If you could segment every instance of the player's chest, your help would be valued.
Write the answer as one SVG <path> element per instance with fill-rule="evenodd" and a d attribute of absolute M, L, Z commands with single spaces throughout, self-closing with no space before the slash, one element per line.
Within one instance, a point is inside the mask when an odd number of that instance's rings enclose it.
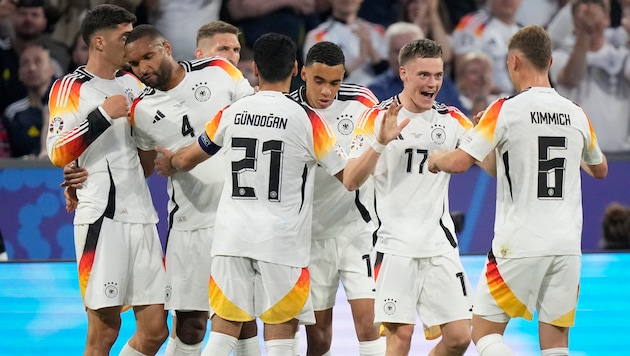
<path fill-rule="evenodd" d="M 437 150 L 447 150 L 455 148 L 458 138 L 459 132 L 457 125 L 453 125 L 454 120 L 426 120 L 419 118 L 412 118 L 410 122 L 401 132 L 396 139 L 391 142 L 396 149 L 395 151 L 405 151 L 409 149 L 421 149 L 430 151 Z"/>

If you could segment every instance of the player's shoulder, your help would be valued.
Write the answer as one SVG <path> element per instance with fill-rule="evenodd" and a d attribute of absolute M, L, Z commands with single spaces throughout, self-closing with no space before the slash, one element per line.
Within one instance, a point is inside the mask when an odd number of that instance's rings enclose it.
<path fill-rule="evenodd" d="M 344 101 L 355 101 L 360 103 L 367 107 L 371 107 L 379 103 L 378 99 L 376 97 L 370 89 L 364 86 L 356 84 L 348 83 L 342 83 L 338 92 L 337 96 L 337 100 Z"/>
<path fill-rule="evenodd" d="M 231 63 L 226 59 L 222 57 L 209 57 L 179 62 L 179 64 L 183 66 L 187 73 L 200 73 L 205 70 L 215 71 L 219 73 L 224 73 L 235 79 L 242 78 L 242 73 Z"/>
<path fill-rule="evenodd" d="M 82 84 L 90 81 L 96 78 L 90 73 L 86 71 L 84 66 L 80 66 L 73 71 L 65 75 L 58 79 L 54 82 L 59 84 L 57 85 L 69 85 L 69 83 L 73 83 Z"/>
<path fill-rule="evenodd" d="M 440 102 L 434 102 L 433 106 L 432 108 L 437 111 L 438 114 L 444 117 L 448 120 L 452 119 L 457 121 L 461 126 L 467 129 L 473 127 L 472 123 L 464 113 L 458 108 L 454 106 L 445 104 Z"/>

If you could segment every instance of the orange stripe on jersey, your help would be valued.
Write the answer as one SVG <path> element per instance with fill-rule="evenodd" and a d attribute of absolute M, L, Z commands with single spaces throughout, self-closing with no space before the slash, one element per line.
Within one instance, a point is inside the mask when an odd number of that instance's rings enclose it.
<path fill-rule="evenodd" d="M 255 319 L 254 317 L 230 301 L 224 294 L 220 287 L 216 283 L 212 275 L 209 284 L 209 290 L 208 297 L 213 311 L 222 318 L 227 320 L 239 322 L 247 322 Z"/>
<path fill-rule="evenodd" d="M 90 251 L 84 251 L 79 262 L 78 268 L 79 276 L 79 284 L 81 292 L 82 298 L 84 298 L 87 287 L 88 282 L 91 272 L 94 260 L 95 254 L 95 249 Z"/>
<path fill-rule="evenodd" d="M 228 61 L 221 58 L 213 58 L 212 60 L 208 61 L 208 66 L 214 66 L 218 67 L 222 69 L 234 80 L 238 80 L 242 78 L 243 78 L 243 76 L 241 72 L 233 65 Z"/>
<path fill-rule="evenodd" d="M 487 26 L 487 22 L 486 24 L 485 22 L 476 28 L 475 33 L 477 36 L 481 36 L 484 31 L 486 26 Z"/>
<path fill-rule="evenodd" d="M 326 36 L 327 32 L 328 31 L 322 31 L 315 34 L 315 41 L 318 42 L 323 41 L 325 36 Z"/>
<path fill-rule="evenodd" d="M 471 20 L 473 18 L 474 14 L 471 14 L 464 16 L 457 25 L 455 29 L 456 30 L 460 30 L 464 29 Z"/>
<path fill-rule="evenodd" d="M 221 120 L 223 112 L 227 107 L 226 107 L 221 110 L 208 122 L 207 122 L 205 127 L 206 133 L 210 139 L 210 140 L 214 140 L 215 135 Z"/>
<path fill-rule="evenodd" d="M 310 285 L 310 276 L 308 268 L 302 268 L 301 273 L 293 288 L 279 301 L 269 309 L 260 314 L 260 318 L 264 323 L 273 324 L 278 324 L 286 322 L 292 319 L 300 313 L 304 307 L 309 295 Z"/>
<path fill-rule="evenodd" d="M 335 138 L 325 120 L 320 115 L 310 108 L 304 107 L 310 120 L 312 128 L 315 154 L 318 160 L 322 159 L 330 150 L 334 148 Z"/>
<path fill-rule="evenodd" d="M 375 130 L 374 130 L 376 118 L 382 110 L 380 109 L 369 109 L 362 114 L 357 123 L 357 128 L 356 126 L 354 134 L 369 135 L 375 135 Z"/>
<path fill-rule="evenodd" d="M 501 98 L 492 103 L 490 107 L 486 110 L 484 114 L 475 128 L 475 130 L 481 134 L 483 138 L 490 142 L 494 142 L 494 135 L 498 116 L 504 102 L 505 102 L 505 98 Z"/>
<path fill-rule="evenodd" d="M 494 299 L 499 307 L 505 311 L 510 317 L 522 317 L 527 320 L 532 320 L 532 314 L 522 302 L 517 298 L 503 279 L 499 271 L 495 260 L 489 260 L 486 266 L 486 277 L 489 290 Z"/>
<path fill-rule="evenodd" d="M 590 139 L 590 144 L 588 148 L 589 151 L 593 150 L 595 147 L 597 143 L 597 138 L 593 127 L 590 120 L 587 115 L 587 120 L 589 127 L 589 132 L 591 140 Z"/>
<path fill-rule="evenodd" d="M 55 82 L 51 91 L 49 103 L 50 112 L 49 125 L 49 132 L 54 133 L 63 129 L 64 121 L 64 116 L 73 115 L 78 112 L 79 99 L 82 82 L 68 77 L 65 77 Z M 56 166 L 61 167 L 71 162 L 80 156 L 83 151 L 87 148 L 89 144 L 83 135 L 88 129 L 82 125 L 64 134 L 57 139 L 50 154 L 51 162 Z"/>
<path fill-rule="evenodd" d="M 473 125 L 470 121 L 460 110 L 455 107 L 451 106 L 448 106 L 447 109 L 450 116 L 457 120 L 460 125 L 467 130 L 474 126 Z"/>

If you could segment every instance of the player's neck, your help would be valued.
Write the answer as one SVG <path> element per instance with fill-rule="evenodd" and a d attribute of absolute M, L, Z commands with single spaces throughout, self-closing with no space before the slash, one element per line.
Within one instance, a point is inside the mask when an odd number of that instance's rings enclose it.
<path fill-rule="evenodd" d="M 89 58 L 85 68 L 88 72 L 102 79 L 111 80 L 115 78 L 116 74 L 120 67 L 113 65 L 102 58 L 98 58 L 98 55 L 93 58 L 91 57 Z"/>
<path fill-rule="evenodd" d="M 549 88 L 551 85 L 547 74 L 539 73 L 532 71 L 528 73 L 522 73 L 522 80 L 518 84 L 518 88 L 520 92 L 528 88 L 535 87 L 545 87 Z"/>
<path fill-rule="evenodd" d="M 259 77 L 259 91 L 275 91 L 284 93 L 288 93 L 290 91 L 291 85 L 291 77 L 283 81 L 279 82 L 273 82 L 273 83 L 265 81 L 264 79 Z"/>

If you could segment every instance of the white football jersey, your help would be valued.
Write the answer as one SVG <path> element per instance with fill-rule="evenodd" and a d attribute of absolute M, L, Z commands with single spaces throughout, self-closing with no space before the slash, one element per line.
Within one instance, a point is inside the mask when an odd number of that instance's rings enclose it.
<path fill-rule="evenodd" d="M 403 129 L 398 138 L 389 142 L 379 158 L 373 173 L 374 179 L 377 222 L 377 251 L 415 258 L 421 258 L 441 255 L 453 249 L 458 245 L 453 222 L 450 216 L 448 197 L 448 187 L 450 175 L 442 172 L 435 174 L 429 172 L 426 165 L 428 156 L 433 150 L 448 150 L 456 148 L 460 138 L 473 125 L 458 109 L 435 102 L 431 109 L 419 114 L 410 112 L 403 108 L 399 111 L 398 122 L 410 117 L 410 123 Z M 373 143 L 379 130 L 382 117 L 393 100 L 399 100 L 396 96 L 367 111 L 362 115 L 355 131 L 350 151 L 350 158 L 357 158 Z"/>
<path fill-rule="evenodd" d="M 260 91 L 254 95 L 241 99 L 219 113 L 206 127 L 206 134 L 201 136 L 198 142 L 207 153 L 214 154 L 222 145 L 225 152 L 226 178 L 217 214 L 215 232 L 217 237 L 213 245 L 212 255 L 241 256 L 267 262 L 296 267 L 306 267 L 309 262 L 314 171 L 318 162 L 330 175 L 335 175 L 345 167 L 346 159 L 345 151 L 336 143 L 335 135 L 325 120 L 313 110 L 296 102 L 283 93 L 272 91 Z"/>
<path fill-rule="evenodd" d="M 49 156 L 54 165 L 61 167 L 76 160 L 78 166 L 87 169 L 88 177 L 82 189 L 77 189 L 77 196 L 80 202 L 76 210 L 74 224 L 88 224 L 94 222 L 103 215 L 118 221 L 132 223 L 157 223 L 157 217 L 139 160 L 131 126 L 127 118 L 111 118 L 99 107 L 107 97 L 119 94 L 127 96 L 129 103 L 140 93 L 143 87 L 137 78 L 130 74 L 122 72 L 113 80 L 102 79 L 86 71 L 84 66 L 56 81 L 51 90 L 49 100 L 50 116 L 47 146 Z"/>
<path fill-rule="evenodd" d="M 460 148 L 479 161 L 495 149 L 497 164 L 497 200 L 494 237 L 492 247 L 495 257 L 512 258 L 569 254 L 581 255 L 582 208 L 580 163 L 582 159 L 588 164 L 602 163 L 602 154 L 590 122 L 582 109 L 550 88 L 535 87 L 509 98 L 498 99 L 489 106 L 478 125 L 463 138 Z"/>
<path fill-rule="evenodd" d="M 367 222 L 371 220 L 369 212 L 370 207 L 365 205 L 372 203 L 364 200 L 367 186 L 350 193 L 335 177 L 331 176 L 318 166 L 315 175 L 315 181 L 313 204 L 313 217 L 312 236 L 314 240 L 335 238 L 350 223 L 362 218 Z M 358 85 L 342 83 L 335 99 L 329 107 L 324 109 L 314 109 L 326 120 L 336 136 L 338 143 L 345 151 L 349 150 L 353 132 L 357 121 L 362 112 L 377 104 L 378 100 L 368 88 Z M 303 104 L 307 105 L 306 94 L 306 87 L 302 86 L 291 94 L 293 98 Z"/>
<path fill-rule="evenodd" d="M 174 88 L 168 91 L 147 88 L 135 102 L 131 110 L 131 118 L 134 128 L 134 135 L 141 150 L 153 150 L 157 147 L 163 147 L 172 151 L 176 151 L 195 142 L 205 129 L 205 125 L 217 112 L 238 99 L 253 93 L 253 89 L 239 71 L 226 60 L 216 57 L 180 63 L 186 70 L 183 80 Z M 219 154 L 214 159 L 207 160 L 188 172 L 179 172 L 168 178 L 168 189 L 169 199 L 168 205 L 169 227 L 178 230 L 193 230 L 213 226 L 217 207 L 224 180 L 224 166 L 221 162 L 223 155 Z"/>

